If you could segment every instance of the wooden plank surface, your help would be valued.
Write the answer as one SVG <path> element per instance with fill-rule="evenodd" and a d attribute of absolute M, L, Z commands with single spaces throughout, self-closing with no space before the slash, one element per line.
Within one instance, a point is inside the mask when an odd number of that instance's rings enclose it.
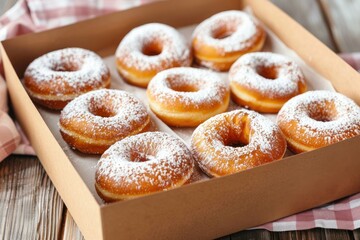
<path fill-rule="evenodd" d="M 36 157 L 20 156 L 10 156 L 0 164 L 0 231 L 0 235 L 4 239 L 56 239 L 62 233 L 61 222 L 64 205 L 56 190 Z"/>
<path fill-rule="evenodd" d="M 334 37 L 339 47 L 339 52 L 353 52 L 355 51 L 360 52 L 360 0 L 322 0 L 324 6 L 325 6 L 330 22 Z"/>
<path fill-rule="evenodd" d="M 73 240 L 71 239 L 78 240 L 83 240 L 84 238 L 76 224 L 71 215 L 69 211 L 66 211 L 65 222 L 63 230 L 63 235 L 62 239 L 65 240 Z"/>
<path fill-rule="evenodd" d="M 337 50 L 336 49 L 331 39 L 331 37 L 328 28 L 321 13 L 319 5 L 316 0 L 303 0 L 299 1 L 293 0 L 270 0 L 309 31 L 326 45 L 333 50 Z"/>
<path fill-rule="evenodd" d="M 356 229 L 358 230 L 353 231 L 354 240 L 360 240 L 360 229 Z"/>
<path fill-rule="evenodd" d="M 349 240 L 353 239 L 353 233 L 350 231 L 340 231 L 332 229 L 323 229 L 325 233 L 325 238 L 328 239 L 336 239 Z"/>
<path fill-rule="evenodd" d="M 1 0 L 0 3 L 0 16 L 6 11 L 12 7 L 17 1 L 18 0 Z"/>
<path fill-rule="evenodd" d="M 11 156 L 0 164 L 0 213 L 0 239 L 83 239 L 81 233 L 67 210 L 36 157 L 28 157 Z M 274 0 L 272 1 L 290 15 L 332 49 L 337 51 L 336 44 L 341 51 L 360 51 L 360 13 L 360 0 L 326 0 L 328 11 L 331 21 L 331 30 L 334 34 L 335 45 L 318 3 L 325 0 L 305 0 L 301 1 L 291 0 Z M 360 230 L 350 231 L 322 229 L 312 229 L 304 231 L 270 232 L 266 230 L 253 230 L 243 231 L 221 238 L 224 239 L 347 239 L 360 240 Z M 0 2 L 0 13 L 13 4 L 16 0 L 5 0 Z"/>

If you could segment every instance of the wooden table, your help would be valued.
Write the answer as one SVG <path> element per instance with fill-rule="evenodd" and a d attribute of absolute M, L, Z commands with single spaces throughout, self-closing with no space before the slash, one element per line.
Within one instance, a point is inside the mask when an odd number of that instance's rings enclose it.
<path fill-rule="evenodd" d="M 83 239 L 83 237 L 63 203 L 56 190 L 36 157 L 11 155 L 0 164 L 0 238 L 5 239 Z M 333 50 L 337 52 L 347 52 L 360 51 L 360 0 L 274 0 L 272 1 L 299 22 Z M 360 239 L 360 230 L 353 231 L 322 229 L 317 228 L 303 231 L 273 232 L 261 230 L 242 231 L 222 238 L 227 239 L 356 239 Z M 17 0 L 2 0 L 0 4 L 0 14 L 10 7 Z"/>

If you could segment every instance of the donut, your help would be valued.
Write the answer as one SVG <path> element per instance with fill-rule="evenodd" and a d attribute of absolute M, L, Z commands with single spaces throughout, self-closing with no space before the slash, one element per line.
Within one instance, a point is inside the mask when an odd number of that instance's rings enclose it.
<path fill-rule="evenodd" d="M 246 53 L 257 51 L 261 50 L 265 42 L 266 34 L 264 30 L 254 18 L 242 11 L 231 10 L 218 13 L 207 19 L 198 25 L 194 31 L 192 38 L 192 46 L 195 62 L 202 66 L 219 71 L 227 71 L 236 60 L 241 56 Z"/>
<path fill-rule="evenodd" d="M 183 66 L 190 66 L 192 62 L 192 56 L 190 50 L 184 38 L 178 33 L 176 29 L 166 25 L 158 23 L 149 23 L 133 29 L 126 35 L 120 43 L 116 51 L 116 63 L 119 74 L 129 83 L 140 87 L 146 87 L 151 79 L 159 72 L 166 69 Z"/>
<path fill-rule="evenodd" d="M 229 72 L 230 87 L 233 101 L 238 104 L 259 112 L 268 113 L 277 113 L 286 101 L 287 101 L 291 98 L 306 91 L 307 87 L 306 86 L 305 79 L 300 69 L 296 63 L 282 55 L 268 52 L 259 52 L 255 53 L 248 53 L 239 58 L 232 66 Z"/>
<path fill-rule="evenodd" d="M 53 51 L 41 56 L 30 63 L 25 72 L 24 77 L 24 86 L 29 95 L 33 100 L 41 105 L 51 109 L 58 110 L 63 109 L 66 104 L 76 97 L 82 94 L 96 89 L 109 88 L 111 80 L 109 71 L 102 59 L 95 53 L 86 49 L 76 48 L 67 48 L 59 50 Z"/>
<path fill-rule="evenodd" d="M 148 101 L 151 109 L 158 117 L 168 125 L 180 127 L 190 127 L 198 125 L 207 119 L 226 110 L 229 104 L 230 94 L 229 88 L 225 81 L 224 81 L 214 73 L 207 70 L 198 69 L 186 67 L 167 69 L 159 73 L 150 81 L 147 91 Z"/>
<path fill-rule="evenodd" d="M 191 153 L 181 140 L 166 133 L 160 132 L 148 132 L 125 138 L 117 142 L 108 149 L 101 157 L 96 167 L 95 186 L 97 191 L 102 198 L 107 201 L 124 200 L 179 187 L 186 183 L 192 176 L 194 169 L 194 162 Z"/>
<path fill-rule="evenodd" d="M 115 142 L 128 136 L 133 135 L 150 130 L 152 125 L 150 117 L 146 109 L 143 104 L 129 93 L 119 90 L 102 89 L 93 91 L 82 95 L 76 98 L 67 105 L 61 112 L 59 122 L 59 126 L 60 132 L 63 138 L 71 147 L 84 153 L 97 154 L 101 154 Z"/>
<path fill-rule="evenodd" d="M 253 111 L 242 109 L 216 115 L 203 123 L 196 128 L 191 137 L 191 150 L 195 159 L 203 171 L 211 177 L 218 177 L 253 168 L 254 167 L 280 159 L 284 156 L 286 149 L 286 141 L 277 125 L 267 118 Z"/>
<path fill-rule="evenodd" d="M 306 152 L 336 143 L 340 141 L 360 135 L 360 107 L 354 101 L 339 93 L 321 90 L 310 91 L 293 98 L 286 103 L 279 112 L 276 120 L 288 143 L 289 149 L 296 153 Z"/>

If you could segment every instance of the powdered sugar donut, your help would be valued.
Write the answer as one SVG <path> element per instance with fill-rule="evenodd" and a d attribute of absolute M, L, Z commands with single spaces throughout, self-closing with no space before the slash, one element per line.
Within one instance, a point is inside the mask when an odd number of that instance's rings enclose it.
<path fill-rule="evenodd" d="M 157 74 L 151 81 L 147 90 L 147 95 L 151 109 L 161 119 L 167 124 L 173 126 L 196 126 L 211 117 L 226 110 L 229 104 L 230 93 L 228 85 L 220 78 L 216 74 L 206 70 L 192 68 L 182 67 L 180 68 L 174 68 L 163 71 Z"/>
<path fill-rule="evenodd" d="M 242 56 L 234 63 L 229 72 L 230 86 L 233 100 L 238 104 L 248 107 L 259 112 L 277 113 L 286 101 L 293 97 L 306 91 L 306 86 L 304 77 L 300 69 L 297 64 L 283 55 L 267 52 L 259 52 L 255 53 L 249 53 Z"/>
<path fill-rule="evenodd" d="M 149 23 L 133 29 L 126 35 L 120 43 L 116 51 L 116 62 L 118 71 L 123 78 L 130 83 L 142 87 L 146 87 L 151 79 L 160 71 L 174 67 L 187 66 L 191 66 L 192 58 L 189 48 L 186 43 L 184 38 L 172 27 L 158 23 Z"/>
<path fill-rule="evenodd" d="M 42 105 L 52 109 L 62 109 L 69 101 L 82 94 L 92 90 L 110 87 L 110 74 L 108 69 L 100 57 L 95 53 L 91 51 L 79 48 L 66 48 L 48 53 L 34 60 L 27 68 L 24 75 L 24 85 L 30 97 L 35 101 Z"/>
<path fill-rule="evenodd" d="M 253 111 L 243 109 L 224 113 L 213 117 L 203 123 L 194 131 L 191 141 L 191 147 L 195 160 L 198 162 L 201 169 L 210 176 L 219 177 L 255 167 L 265 163 L 281 159 L 285 153 L 286 149 L 286 141 L 277 125 L 265 117 Z"/>
<path fill-rule="evenodd" d="M 310 151 L 322 147 L 353 137 L 360 135 L 360 108 L 355 102 L 343 95 L 335 92 L 325 91 L 310 91 L 293 98 L 286 103 L 279 112 L 277 119 L 278 124 L 287 139 L 289 148 L 293 151 L 297 153 Z"/>
<path fill-rule="evenodd" d="M 112 90 L 104 89 L 90 92 L 76 98 L 67 105 L 62 111 L 60 116 L 59 125 L 60 131 L 63 138 L 70 146 L 84 153 L 101 154 L 111 145 L 117 141 L 122 139 L 128 136 L 137 134 L 149 130 L 151 126 L 151 120 L 146 109 L 141 102 L 130 94 L 120 90 Z"/>
<path fill-rule="evenodd" d="M 148 132 L 126 138 L 116 143 L 107 150 L 101 157 L 97 165 L 96 176 L 96 188 L 100 196 L 104 199 L 110 201 L 133 198 L 152 193 L 175 188 L 183 185 L 189 180 L 194 170 L 194 162 L 190 152 L 182 141 L 163 132 Z"/>
<path fill-rule="evenodd" d="M 266 36 L 265 32 L 255 19 L 246 13 L 241 11 L 230 10 L 218 13 L 207 19 L 198 25 L 193 34 L 192 42 L 192 46 L 196 62 L 203 66 L 220 71 L 227 71 L 234 62 L 242 55 L 249 52 L 259 51 L 263 46 Z"/>

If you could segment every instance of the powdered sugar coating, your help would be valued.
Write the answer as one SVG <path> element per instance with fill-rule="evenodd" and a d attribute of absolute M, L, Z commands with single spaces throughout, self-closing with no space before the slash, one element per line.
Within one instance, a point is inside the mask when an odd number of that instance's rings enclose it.
<path fill-rule="evenodd" d="M 194 169 L 194 162 L 190 152 L 181 140 L 166 133 L 160 132 L 149 132 L 126 138 L 112 145 L 102 156 L 97 165 L 96 176 L 96 182 L 103 187 L 110 187 L 106 184 L 112 184 L 111 189 L 107 189 L 112 193 L 119 194 L 126 198 L 127 195 L 135 196 L 147 194 L 153 192 L 170 189 L 181 185 L 189 179 Z"/>
<path fill-rule="evenodd" d="M 229 90 L 228 84 L 216 74 L 208 70 L 184 67 L 179 68 L 174 68 L 162 71 L 155 76 L 150 82 L 148 87 L 148 91 L 156 102 L 172 106 L 180 103 L 184 106 L 190 106 L 195 109 L 200 109 L 204 107 L 204 105 L 212 106 L 223 103 L 226 95 Z M 176 89 L 180 89 L 186 86 L 190 86 L 196 91 L 179 91 Z"/>
<path fill-rule="evenodd" d="M 203 170 L 210 175 L 215 176 L 219 176 L 237 172 L 243 170 L 268 162 L 280 159 L 284 155 L 286 148 L 285 138 L 283 138 L 277 125 L 265 117 L 253 111 L 242 109 L 217 115 L 211 118 L 199 126 L 194 132 L 191 139 L 191 145 L 194 156 Z M 249 131 L 248 144 L 242 147 L 233 147 L 230 145 L 244 141 L 244 131 Z"/>
<path fill-rule="evenodd" d="M 124 91 L 118 90 L 103 89 L 89 92 L 76 98 L 67 105 L 62 111 L 60 117 L 59 126 L 61 131 L 68 132 L 69 130 L 92 139 L 109 139 L 114 142 L 142 129 L 146 125 L 150 122 L 150 118 L 146 109 L 141 102 L 132 95 Z M 109 117 L 100 116 L 95 114 L 100 108 L 102 112 L 108 113 Z"/>
<path fill-rule="evenodd" d="M 295 140 L 305 144 L 311 144 L 317 147 L 324 146 L 335 143 L 350 137 L 360 135 L 360 108 L 355 102 L 343 95 L 335 92 L 325 91 L 317 90 L 319 91 L 310 91 L 295 97 L 290 100 L 283 106 L 278 115 L 277 121 L 286 137 L 293 136 L 297 139 Z M 295 132 L 288 132 L 292 130 Z"/>
<path fill-rule="evenodd" d="M 86 49 L 76 48 L 67 48 L 50 52 L 34 60 L 25 71 L 24 80 L 25 87 L 30 88 L 30 91 L 43 92 L 59 97 L 70 94 L 77 95 L 90 90 L 104 87 L 104 81 L 108 79 L 110 75 L 108 68 L 100 57 L 95 53 Z M 34 83 L 36 84 L 37 88 L 36 90 L 29 85 Z"/>
<path fill-rule="evenodd" d="M 269 98 L 288 98 L 300 93 L 299 82 L 301 82 L 301 85 L 305 85 L 304 77 L 301 70 L 295 62 L 282 55 L 269 52 L 256 52 L 246 54 L 239 58 L 232 66 L 229 72 L 229 77 L 231 84 L 238 85 L 244 88 L 256 92 Z M 268 79 L 257 73 L 257 69 L 264 68 L 274 68 L 277 72 L 277 77 L 274 79 Z"/>
<path fill-rule="evenodd" d="M 191 63 L 190 50 L 186 43 L 185 38 L 178 33 L 177 30 L 167 25 L 159 23 L 149 23 L 133 29 L 126 35 L 120 43 L 116 51 L 115 55 L 118 60 L 128 68 L 134 68 L 140 71 L 148 71 L 161 70 L 173 67 L 175 62 L 178 66 L 189 66 Z M 152 56 L 143 55 L 143 46 L 150 45 L 155 42 L 160 43 L 162 49 L 160 54 Z"/>
<path fill-rule="evenodd" d="M 213 47 L 219 50 L 218 54 L 224 55 L 231 52 L 240 51 L 249 47 L 254 44 L 253 39 L 257 32 L 257 24 L 253 18 L 245 12 L 233 10 L 218 13 L 207 19 L 199 24 L 194 31 L 192 38 L 197 38 L 199 42 L 204 45 Z M 221 29 L 227 29 L 230 24 L 234 29 L 233 33 L 229 36 L 221 39 L 214 37 L 215 32 Z"/>

